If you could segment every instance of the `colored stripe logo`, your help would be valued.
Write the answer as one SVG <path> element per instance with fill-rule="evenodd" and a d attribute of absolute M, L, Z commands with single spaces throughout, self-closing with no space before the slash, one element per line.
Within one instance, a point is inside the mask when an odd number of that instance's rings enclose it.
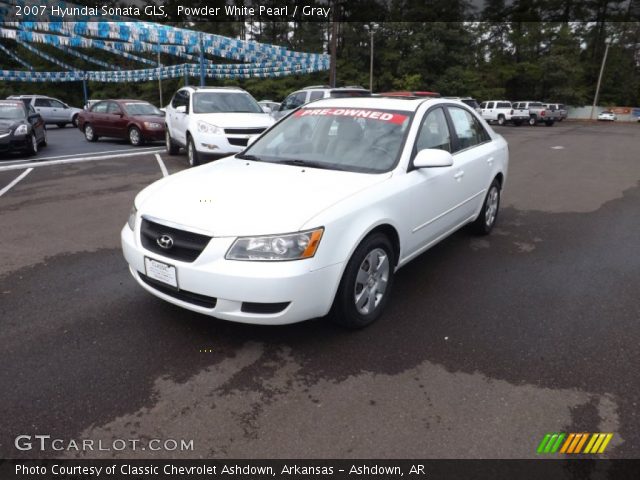
<path fill-rule="evenodd" d="M 613 433 L 547 433 L 543 438 L 537 449 L 537 454 L 603 454 L 613 436 Z"/>

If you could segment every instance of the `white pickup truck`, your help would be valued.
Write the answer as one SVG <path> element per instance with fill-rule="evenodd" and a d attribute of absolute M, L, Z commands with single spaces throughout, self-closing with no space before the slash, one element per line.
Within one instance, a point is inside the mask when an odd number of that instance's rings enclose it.
<path fill-rule="evenodd" d="M 510 101 L 504 100 L 494 100 L 490 101 L 481 102 L 480 109 L 481 116 L 489 123 L 496 122 L 500 125 L 510 122 L 517 126 L 529 120 L 529 113 L 527 109 L 514 109 Z"/>

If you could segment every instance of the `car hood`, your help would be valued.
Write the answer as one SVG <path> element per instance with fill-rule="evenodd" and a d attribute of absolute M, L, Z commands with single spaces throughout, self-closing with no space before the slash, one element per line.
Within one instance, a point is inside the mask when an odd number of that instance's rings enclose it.
<path fill-rule="evenodd" d="M 136 116 L 131 116 L 129 117 L 130 119 L 142 122 L 147 122 L 158 123 L 164 125 L 165 121 L 165 117 L 164 116 L 156 115 L 134 115 Z"/>
<path fill-rule="evenodd" d="M 389 178 L 392 174 L 367 174 L 299 167 L 241 160 L 231 157 L 196 168 L 190 169 L 163 179 L 151 185 L 141 192 L 136 199 L 136 206 L 141 214 L 218 236 L 239 236 L 296 232 L 314 216 L 351 195 Z"/>
<path fill-rule="evenodd" d="M 222 128 L 265 128 L 271 126 L 274 122 L 273 118 L 268 113 L 206 113 L 204 114 L 195 114 L 195 118 Z"/>
<path fill-rule="evenodd" d="M 17 120 L 13 119 L 0 119 L 0 132 L 4 133 L 8 131 L 19 124 L 24 123 L 24 121 Z"/>

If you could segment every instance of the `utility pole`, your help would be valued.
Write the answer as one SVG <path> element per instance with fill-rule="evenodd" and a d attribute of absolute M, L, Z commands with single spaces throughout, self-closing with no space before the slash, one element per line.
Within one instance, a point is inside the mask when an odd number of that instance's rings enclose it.
<path fill-rule="evenodd" d="M 372 24 L 364 25 L 364 28 L 369 32 L 370 38 L 370 75 L 369 88 L 370 92 L 373 92 L 373 76 L 374 54 L 374 34 L 378 28 L 378 24 L 374 23 L 370 23 Z"/>
<path fill-rule="evenodd" d="M 330 44 L 330 76 L 329 83 L 330 87 L 336 87 L 336 63 L 337 41 L 337 19 L 338 15 L 337 8 L 337 2 L 334 0 L 332 10 L 333 8 L 333 14 L 331 35 Z"/>
<path fill-rule="evenodd" d="M 609 48 L 611 43 L 610 39 L 605 39 L 605 46 L 606 44 L 605 51 L 603 57 L 598 79 L 593 103 L 590 115 L 590 119 L 592 120 L 594 115 L 594 111 L 596 107 L 599 97 L 599 93 L 604 70 Z"/>
<path fill-rule="evenodd" d="M 200 86 L 203 87 L 205 86 L 205 65 L 204 48 L 204 44 L 203 35 L 201 32 L 199 36 L 200 64 Z"/>
<path fill-rule="evenodd" d="M 161 108 L 164 106 L 163 101 L 163 89 L 161 77 L 161 73 L 160 71 L 162 66 L 160 52 L 160 45 L 159 40 L 157 45 L 158 49 L 157 55 L 158 73 L 158 81 L 159 95 L 159 99 L 160 103 L 159 108 Z"/>

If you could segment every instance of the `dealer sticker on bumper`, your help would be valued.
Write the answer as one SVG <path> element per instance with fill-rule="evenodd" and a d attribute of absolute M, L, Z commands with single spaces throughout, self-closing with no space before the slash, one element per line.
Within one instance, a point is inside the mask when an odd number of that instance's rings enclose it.
<path fill-rule="evenodd" d="M 145 268 L 147 277 L 160 282 L 164 283 L 178 289 L 177 274 L 176 267 L 174 266 L 145 257 Z"/>

